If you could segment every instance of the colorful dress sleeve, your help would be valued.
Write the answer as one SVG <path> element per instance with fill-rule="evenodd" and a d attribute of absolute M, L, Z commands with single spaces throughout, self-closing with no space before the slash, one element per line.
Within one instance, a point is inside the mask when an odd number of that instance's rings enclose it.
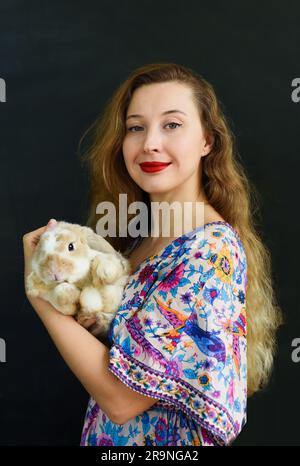
<path fill-rule="evenodd" d="M 170 408 L 174 407 L 193 419 L 198 426 L 207 431 L 216 445 L 230 445 L 237 436 L 246 422 L 247 387 L 246 332 L 246 306 L 247 266 L 245 252 L 236 231 L 223 225 L 212 225 L 191 235 L 183 235 L 164 249 L 162 254 L 145 261 L 135 272 L 127 289 L 128 299 L 124 302 L 113 323 L 112 330 L 114 336 L 110 350 L 109 369 L 129 387 L 140 393 L 158 399 L 155 405 Z"/>

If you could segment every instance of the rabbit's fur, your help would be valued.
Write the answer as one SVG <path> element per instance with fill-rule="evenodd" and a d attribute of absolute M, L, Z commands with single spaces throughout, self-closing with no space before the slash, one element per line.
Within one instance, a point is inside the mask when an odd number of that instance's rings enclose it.
<path fill-rule="evenodd" d="M 78 321 L 83 321 L 87 318 L 96 317 L 97 321 L 101 328 L 101 334 L 105 336 L 112 320 L 121 302 L 124 289 L 131 271 L 130 263 L 121 253 L 117 251 L 102 237 L 94 232 L 91 228 L 58 220 L 57 224 L 47 229 L 41 236 L 32 259 L 32 271 L 28 276 L 26 282 L 26 289 L 29 296 L 40 297 L 49 302 L 59 311 L 66 315 L 75 315 Z"/>

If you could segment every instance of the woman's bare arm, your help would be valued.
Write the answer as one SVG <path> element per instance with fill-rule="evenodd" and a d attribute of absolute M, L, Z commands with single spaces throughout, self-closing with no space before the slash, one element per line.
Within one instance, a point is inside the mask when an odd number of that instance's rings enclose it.
<path fill-rule="evenodd" d="M 140 414 L 157 402 L 157 399 L 142 395 L 129 388 L 108 369 L 109 361 L 109 349 L 93 335 L 83 327 L 71 316 L 67 316 L 60 313 L 49 303 L 42 299 L 29 297 L 29 301 L 42 321 L 59 352 L 71 370 L 105 413 L 112 422 L 119 425 L 123 424 L 136 415 Z"/>
<path fill-rule="evenodd" d="M 122 424 L 135 415 L 142 412 L 156 402 L 157 400 L 140 394 L 129 388 L 108 369 L 109 363 L 109 349 L 71 316 L 64 315 L 58 311 L 48 302 L 40 298 L 33 298 L 26 294 L 30 303 L 42 321 L 63 359 L 88 392 L 107 415 L 111 421 L 117 424 Z M 38 229 L 23 236 L 24 252 L 24 283 L 26 282 L 26 278 L 31 271 L 31 261 L 32 255 L 41 234 L 48 226 Z"/>
<path fill-rule="evenodd" d="M 117 423 L 121 409 L 119 406 L 121 398 L 121 388 L 122 382 L 108 370 L 109 358 L 109 349 L 94 336 L 83 327 L 71 316 L 67 316 L 60 313 L 49 303 L 42 299 L 29 297 L 29 301 L 42 321 L 59 352 L 71 370 L 80 381 L 87 391 L 95 400 L 111 420 Z"/>

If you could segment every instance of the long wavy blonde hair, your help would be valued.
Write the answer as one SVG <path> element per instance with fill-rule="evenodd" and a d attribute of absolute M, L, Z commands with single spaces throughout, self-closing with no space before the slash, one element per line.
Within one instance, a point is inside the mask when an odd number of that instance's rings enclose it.
<path fill-rule="evenodd" d="M 149 195 L 136 185 L 128 174 L 123 158 L 122 145 L 126 130 L 125 121 L 127 109 L 134 91 L 142 85 L 173 81 L 185 84 L 191 88 L 194 101 L 199 111 L 200 120 L 206 133 L 213 135 L 214 144 L 210 153 L 202 159 L 202 185 L 208 201 L 213 207 L 238 233 L 241 239 L 246 253 L 248 268 L 248 284 L 246 292 L 247 320 L 247 347 L 248 397 L 267 386 L 271 375 L 277 346 L 276 331 L 283 322 L 282 312 L 276 300 L 272 282 L 271 254 L 257 232 L 258 224 L 257 216 L 259 212 L 258 193 L 247 177 L 241 164 L 238 160 L 239 155 L 235 147 L 235 139 L 213 88 L 203 77 L 187 67 L 173 63 L 156 63 L 143 66 L 133 71 L 119 87 L 106 105 L 103 111 L 83 135 L 79 143 L 79 148 L 87 133 L 91 134 L 93 140 L 81 158 L 82 163 L 88 162 L 90 187 L 89 196 L 90 208 L 86 223 L 95 230 L 97 221 L 96 206 L 103 201 L 114 202 L 117 214 L 119 213 L 119 193 L 127 193 L 127 204 L 136 201 L 145 201 L 149 208 Z M 129 245 L 128 238 L 121 237 L 106 238 L 119 252 L 124 252 Z M 128 223 L 132 219 L 128 214 Z"/>

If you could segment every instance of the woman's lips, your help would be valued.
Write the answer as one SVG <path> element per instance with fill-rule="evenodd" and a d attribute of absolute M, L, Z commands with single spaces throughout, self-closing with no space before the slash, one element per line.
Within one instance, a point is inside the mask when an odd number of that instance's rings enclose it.
<path fill-rule="evenodd" d="M 162 170 L 171 164 L 171 161 L 170 163 L 156 162 L 143 162 L 145 163 L 141 163 L 140 166 L 143 171 L 148 173 L 157 172 Z"/>

